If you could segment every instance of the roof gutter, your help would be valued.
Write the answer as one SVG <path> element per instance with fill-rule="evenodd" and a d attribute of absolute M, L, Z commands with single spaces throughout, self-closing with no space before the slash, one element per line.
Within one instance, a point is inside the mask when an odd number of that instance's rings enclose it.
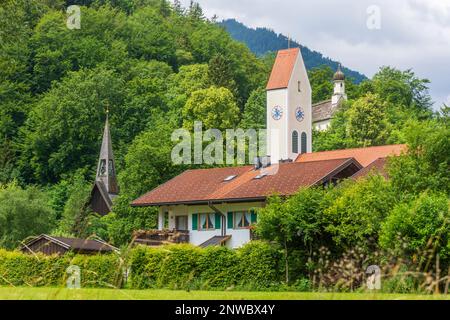
<path fill-rule="evenodd" d="M 260 197 L 244 198 L 235 199 L 237 198 L 232 199 L 228 199 L 206 200 L 183 201 L 176 202 L 156 203 L 131 204 L 132 207 L 144 207 L 159 206 L 182 205 L 207 205 L 212 204 L 231 203 L 254 202 L 258 202 L 265 201 L 267 197 L 263 196 Z"/>

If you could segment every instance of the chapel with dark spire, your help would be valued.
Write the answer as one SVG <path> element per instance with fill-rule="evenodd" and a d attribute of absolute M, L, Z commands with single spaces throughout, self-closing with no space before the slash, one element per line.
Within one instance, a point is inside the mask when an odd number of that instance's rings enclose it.
<path fill-rule="evenodd" d="M 116 174 L 115 163 L 112 146 L 112 142 L 109 125 L 108 110 L 107 112 L 106 119 L 97 169 L 95 181 L 91 194 L 90 202 L 90 206 L 93 211 L 101 215 L 106 215 L 111 211 L 113 199 L 118 195 L 119 191 Z"/>

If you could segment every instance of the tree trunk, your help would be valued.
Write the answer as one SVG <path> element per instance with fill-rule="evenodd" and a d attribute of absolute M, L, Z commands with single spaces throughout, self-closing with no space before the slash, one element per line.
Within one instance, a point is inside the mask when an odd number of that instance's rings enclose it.
<path fill-rule="evenodd" d="M 285 260 L 285 271 L 286 283 L 288 286 L 289 282 L 289 275 L 288 258 L 288 252 L 287 241 L 286 238 L 284 242 Z"/>

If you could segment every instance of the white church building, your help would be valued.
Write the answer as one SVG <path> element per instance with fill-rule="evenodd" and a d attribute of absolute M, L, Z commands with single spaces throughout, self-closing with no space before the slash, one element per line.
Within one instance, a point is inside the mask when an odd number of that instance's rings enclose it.
<path fill-rule="evenodd" d="M 312 118 L 313 128 L 320 131 L 324 131 L 328 129 L 331 123 L 331 120 L 334 114 L 339 108 L 342 103 L 347 100 L 347 96 L 345 90 L 345 76 L 341 69 L 340 64 L 337 71 L 333 76 L 334 90 L 331 99 L 327 100 L 317 103 L 312 106 Z"/>
<path fill-rule="evenodd" d="M 266 161 L 264 166 L 255 165 L 188 170 L 133 201 L 132 206 L 139 207 L 155 206 L 159 208 L 158 223 L 158 230 L 137 235 L 137 242 L 150 245 L 155 245 L 168 242 L 187 242 L 203 247 L 214 245 L 224 245 L 234 249 L 250 241 L 253 237 L 252 226 L 258 222 L 258 209 L 265 205 L 267 197 L 276 194 L 287 196 L 294 194 L 301 188 L 315 186 L 323 186 L 343 179 L 364 175 L 372 169 L 382 169 L 386 157 L 399 154 L 405 149 L 405 145 L 399 145 L 331 151 L 312 153 L 312 123 L 322 129 L 333 116 L 317 118 L 318 106 L 311 106 L 311 87 L 300 49 L 279 50 L 267 86 L 267 129 L 267 148 L 270 162 Z M 334 78 L 335 84 L 334 95 L 329 102 L 331 109 L 336 108 L 342 99 L 346 99 L 343 73 L 339 69 Z M 274 165 L 277 169 L 275 174 L 267 174 Z"/>

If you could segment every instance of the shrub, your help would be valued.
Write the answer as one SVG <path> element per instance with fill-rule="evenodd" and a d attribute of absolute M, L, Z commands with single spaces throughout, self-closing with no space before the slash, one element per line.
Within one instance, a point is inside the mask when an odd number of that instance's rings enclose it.
<path fill-rule="evenodd" d="M 276 247 L 266 242 L 260 241 L 253 241 L 238 249 L 237 252 L 239 263 L 237 271 L 239 279 L 238 282 L 240 285 L 258 288 L 268 287 L 282 281 L 284 265 L 280 262 L 282 258 L 282 252 Z"/>
<path fill-rule="evenodd" d="M 203 249 L 189 245 L 172 245 L 156 248 L 152 248 L 140 246 L 133 249 L 130 262 L 131 268 L 131 279 L 130 286 L 135 289 L 153 288 L 188 289 L 197 289 L 201 288 L 214 289 L 224 289 L 236 286 L 243 288 L 268 288 L 280 282 L 280 262 L 281 254 L 279 250 L 272 245 L 265 242 L 256 241 L 247 244 L 242 248 L 234 250 L 223 247 L 215 247 Z"/>
<path fill-rule="evenodd" d="M 202 251 L 198 265 L 200 270 L 200 278 L 202 289 L 217 288 L 226 288 L 236 283 L 237 275 L 235 269 L 239 262 L 235 251 L 230 250 L 224 247 L 209 247 Z"/>
<path fill-rule="evenodd" d="M 186 244 L 179 245 L 171 246 L 169 251 L 161 262 L 160 268 L 156 284 L 159 287 L 166 287 L 172 289 L 177 289 L 190 287 L 191 284 L 199 275 L 198 263 L 202 249 Z"/>
<path fill-rule="evenodd" d="M 121 287 L 122 273 L 119 262 L 119 258 L 115 255 L 79 255 L 69 254 L 62 256 L 47 256 L 39 253 L 35 255 L 26 254 L 16 251 L 12 251 L 0 250 L 0 285 L 27 286 L 64 286 L 67 278 L 66 270 L 68 266 L 73 265 L 79 266 L 81 270 L 81 287 Z"/>

